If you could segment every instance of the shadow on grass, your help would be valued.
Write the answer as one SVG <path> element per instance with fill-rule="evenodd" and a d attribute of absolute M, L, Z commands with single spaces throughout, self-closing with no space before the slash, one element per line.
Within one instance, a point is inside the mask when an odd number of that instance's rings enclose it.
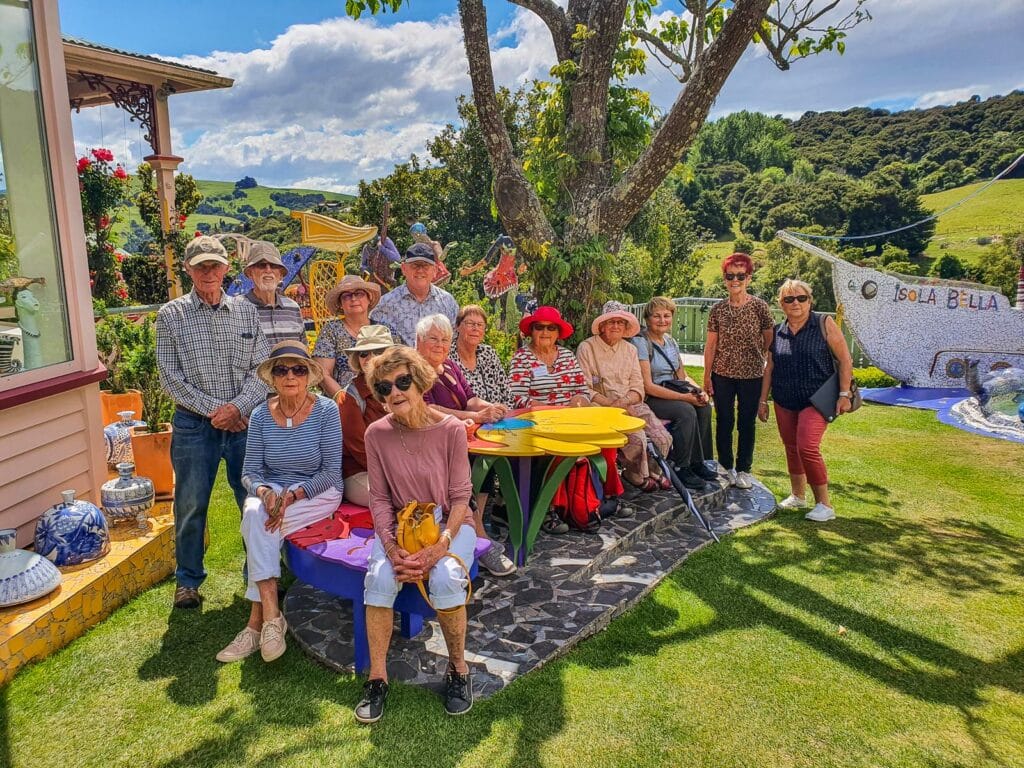
<path fill-rule="evenodd" d="M 573 661 L 598 670 L 628 662 L 628 656 L 657 654 L 663 647 L 687 643 L 720 633 L 767 626 L 894 690 L 920 700 L 959 707 L 980 750 L 992 754 L 977 728 L 972 728 L 973 709 L 987 702 L 982 690 L 993 685 L 1017 694 L 1024 694 L 1024 647 L 988 662 L 888 620 L 831 599 L 778 571 L 798 567 L 812 573 L 848 577 L 854 573 L 872 579 L 900 578 L 930 584 L 953 597 L 976 590 L 1013 594 L 1009 581 L 1024 576 L 1024 554 L 1019 541 L 986 524 L 949 519 L 916 521 L 852 518 L 821 528 L 782 518 L 780 525 L 703 552 L 701 568 L 680 568 L 669 577 L 678 587 L 691 593 L 715 612 L 712 622 L 673 632 L 664 631 L 676 621 L 675 611 L 649 602 L 573 653 Z M 871 641 L 877 649 L 866 654 L 836 632 L 838 625 Z M 784 602 L 782 611 L 771 603 Z"/>

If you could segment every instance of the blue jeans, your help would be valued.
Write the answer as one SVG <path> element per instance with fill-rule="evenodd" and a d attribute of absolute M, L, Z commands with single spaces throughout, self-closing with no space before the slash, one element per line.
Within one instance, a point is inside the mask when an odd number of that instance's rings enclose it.
<path fill-rule="evenodd" d="M 171 449 L 171 457 L 176 479 L 174 503 L 176 558 L 176 581 L 178 586 L 198 588 L 206 577 L 204 566 L 204 540 L 209 502 L 221 459 L 226 461 L 228 479 L 240 511 L 243 507 L 246 495 L 241 479 L 247 436 L 247 431 L 230 432 L 213 428 L 209 420 L 179 409 L 174 413 Z"/>

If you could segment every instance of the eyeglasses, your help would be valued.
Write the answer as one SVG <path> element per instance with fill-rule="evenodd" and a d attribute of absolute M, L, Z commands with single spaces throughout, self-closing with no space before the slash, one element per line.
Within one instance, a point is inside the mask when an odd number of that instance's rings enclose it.
<path fill-rule="evenodd" d="M 724 273 L 724 277 L 726 281 L 743 281 L 747 279 L 748 275 L 747 273 Z"/>
<path fill-rule="evenodd" d="M 476 321 L 464 320 L 458 327 L 473 328 L 486 328 L 486 323 L 482 321 Z"/>
<path fill-rule="evenodd" d="M 360 298 L 368 298 L 368 294 L 364 291 L 349 291 L 339 294 L 340 301 L 351 301 Z"/>
<path fill-rule="evenodd" d="M 309 372 L 309 368 L 305 365 L 297 364 L 292 366 L 282 365 L 275 365 L 271 370 L 273 377 L 285 377 L 290 372 L 297 377 L 306 377 Z"/>
<path fill-rule="evenodd" d="M 386 349 L 378 349 L 374 350 L 363 350 L 358 352 L 359 359 L 364 359 L 368 358 L 372 356 L 378 356 L 382 354 Z"/>
<path fill-rule="evenodd" d="M 262 270 L 266 269 L 277 270 L 278 266 L 269 262 L 262 261 L 255 264 L 251 265 L 251 268 L 257 270 Z"/>
<path fill-rule="evenodd" d="M 786 296 L 782 298 L 782 302 L 786 304 L 791 304 L 794 302 L 798 302 L 802 304 L 808 302 L 810 297 L 807 295 L 800 294 L 802 295 L 792 295 Z"/>
<path fill-rule="evenodd" d="M 534 323 L 531 328 L 531 331 L 559 331 L 560 327 L 556 324 L 550 323 Z"/>
<path fill-rule="evenodd" d="M 412 374 L 403 374 L 396 377 L 394 381 L 385 380 L 377 382 L 374 386 L 374 390 L 379 399 L 385 399 L 392 391 L 393 387 L 397 387 L 398 390 L 404 392 L 409 390 L 413 383 L 413 378 Z"/>
<path fill-rule="evenodd" d="M 622 318 L 613 318 L 605 321 L 602 325 L 623 325 L 623 326 L 627 325 L 627 321 Z"/>

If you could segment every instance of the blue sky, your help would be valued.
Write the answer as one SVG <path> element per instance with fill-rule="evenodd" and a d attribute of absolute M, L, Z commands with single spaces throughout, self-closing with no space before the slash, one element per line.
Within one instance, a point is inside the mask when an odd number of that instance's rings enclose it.
<path fill-rule="evenodd" d="M 216 71 L 235 80 L 232 89 L 170 97 L 174 152 L 186 158 L 181 168 L 199 178 L 233 180 L 250 174 L 263 184 L 354 191 L 358 181 L 384 175 L 413 152 L 424 157 L 426 142 L 455 117 L 456 98 L 470 89 L 454 0 L 413 0 L 397 13 L 354 21 L 343 16 L 344 0 L 269 1 L 63 0 L 60 4 L 63 33 L 133 51 L 166 57 Z M 985 0 L 967 5 L 960 0 L 867 0 L 874 19 L 849 33 L 846 56 L 826 55 L 795 64 L 789 72 L 779 72 L 754 45 L 750 47 L 727 82 L 712 111 L 712 118 L 742 109 L 796 117 L 804 112 L 866 106 L 900 109 L 954 103 L 976 94 L 986 97 L 1024 87 L 1024 64 L 1019 37 L 1024 28 L 1024 0 Z M 503 0 L 487 0 L 496 81 L 514 87 L 545 76 L 555 60 L 547 31 L 534 15 Z M 137 130 L 113 107 L 86 110 L 73 117 L 77 149 L 107 145 L 131 167 L 148 152 Z M 652 63 L 649 74 L 638 81 L 660 108 L 668 110 L 681 88 L 671 75 Z M 664 0 L 665 12 L 679 12 L 680 0 Z"/>

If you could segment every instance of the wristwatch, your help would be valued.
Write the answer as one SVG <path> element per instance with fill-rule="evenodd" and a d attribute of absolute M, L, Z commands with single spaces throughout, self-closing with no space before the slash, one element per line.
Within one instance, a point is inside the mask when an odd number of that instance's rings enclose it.
<path fill-rule="evenodd" d="M 851 397 L 851 392 L 849 391 L 841 391 L 838 393 L 838 397 L 844 397 L 850 399 Z"/>

